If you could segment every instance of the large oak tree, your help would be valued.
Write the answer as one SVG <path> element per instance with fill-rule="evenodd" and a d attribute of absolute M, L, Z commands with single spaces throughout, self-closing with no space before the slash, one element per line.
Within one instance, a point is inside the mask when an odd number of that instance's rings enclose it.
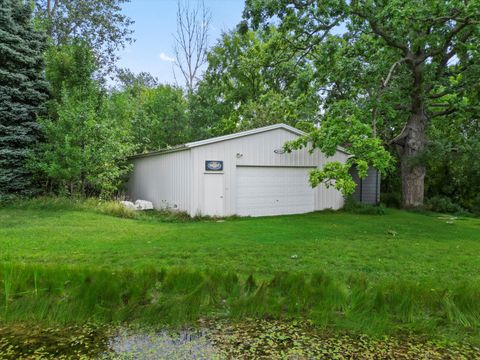
<path fill-rule="evenodd" d="M 318 76 L 324 83 L 323 88 L 325 101 L 323 105 L 327 121 L 333 119 L 338 122 L 342 115 L 339 104 L 345 108 L 343 116 L 354 118 L 370 125 L 364 134 L 369 137 L 381 137 L 386 145 L 391 144 L 397 149 L 401 168 L 403 206 L 408 207 L 422 206 L 424 197 L 425 163 L 422 158 L 429 144 L 427 131 L 432 119 L 452 114 L 465 105 L 458 99 L 480 80 L 479 56 L 480 30 L 480 1 L 456 0 L 439 1 L 435 0 L 328 0 L 324 1 L 306 0 L 247 0 L 244 15 L 250 26 L 269 26 L 273 23 L 291 39 L 293 33 L 295 41 L 289 41 L 292 49 L 303 50 L 306 57 L 316 64 Z M 349 143 L 344 136 L 329 132 L 329 140 L 348 147 Z M 320 147 L 326 136 L 317 130 L 309 139 L 319 140 L 314 144 Z M 370 156 L 358 155 L 373 164 L 375 155 L 370 148 Z M 356 156 L 363 151 L 359 145 L 356 149 L 350 149 Z M 344 121 L 345 128 L 351 126 L 351 122 Z M 333 167 L 330 176 L 335 176 Z"/>

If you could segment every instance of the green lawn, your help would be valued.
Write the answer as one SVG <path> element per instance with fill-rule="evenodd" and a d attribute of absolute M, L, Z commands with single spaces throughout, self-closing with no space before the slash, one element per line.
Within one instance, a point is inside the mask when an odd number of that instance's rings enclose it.
<path fill-rule="evenodd" d="M 480 344 L 480 218 L 453 218 L 436 214 L 421 214 L 389 209 L 385 215 L 360 215 L 343 212 L 322 212 L 302 215 L 258 218 L 166 222 L 161 215 L 142 215 L 137 219 L 121 218 L 102 214 L 93 207 L 66 206 L 61 204 L 43 206 L 36 204 L 0 207 L 0 287 L 0 322 L 25 321 L 63 323 L 138 321 L 154 324 L 175 324 L 195 321 L 200 317 L 289 319 L 294 318 L 308 319 L 322 327 L 379 335 L 400 332 L 415 333 L 455 340 L 464 339 Z"/>
<path fill-rule="evenodd" d="M 343 276 L 361 273 L 372 279 L 399 277 L 418 281 L 431 280 L 443 283 L 480 280 L 480 219 L 462 218 L 450 224 L 438 215 L 430 216 L 389 209 L 385 216 L 324 212 L 302 215 L 228 220 L 224 222 L 207 221 L 167 223 L 156 220 L 135 220 L 118 218 L 89 211 L 3 208 L 0 212 L 0 262 L 44 263 L 109 267 L 141 268 L 150 265 L 158 268 L 176 266 L 194 268 L 216 268 L 232 270 L 240 274 L 267 276 L 279 271 L 299 271 L 310 273 L 320 270 Z"/>

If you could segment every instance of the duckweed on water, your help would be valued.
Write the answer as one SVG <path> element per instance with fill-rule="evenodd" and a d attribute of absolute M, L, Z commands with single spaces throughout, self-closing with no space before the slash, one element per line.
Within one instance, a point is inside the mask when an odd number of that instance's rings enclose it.
<path fill-rule="evenodd" d="M 96 326 L 88 324 L 80 326 L 44 327 L 27 324 L 10 324 L 7 326 L 0 326 L 0 359 L 10 360 L 21 359 L 38 360 L 49 359 L 95 359 L 103 353 L 108 350 L 108 337 L 106 337 L 106 328 Z"/>
<path fill-rule="evenodd" d="M 433 342 L 422 338 L 411 336 L 404 336 L 400 337 L 386 336 L 376 338 L 349 334 L 342 334 L 322 331 L 308 322 L 293 321 L 289 322 L 258 320 L 250 320 L 237 323 L 220 323 L 210 325 L 216 330 L 211 331 L 210 340 L 226 359 L 393 359 L 427 359 L 432 360 L 439 359 L 480 359 L 480 348 L 466 344 Z"/>
<path fill-rule="evenodd" d="M 471 345 L 456 343 L 439 343 L 416 337 L 385 337 L 377 338 L 345 334 L 334 334 L 322 331 L 308 322 L 291 321 L 287 322 L 250 319 L 236 323 L 210 320 L 198 322 L 198 329 L 186 329 L 179 331 L 157 331 L 125 327 L 109 329 L 86 325 L 81 327 L 43 328 L 20 325 L 0 328 L 0 359 L 23 359 L 36 360 L 59 359 L 95 359 L 108 360 L 147 359 L 332 359 L 433 359 L 473 359 L 480 358 L 480 349 Z"/>

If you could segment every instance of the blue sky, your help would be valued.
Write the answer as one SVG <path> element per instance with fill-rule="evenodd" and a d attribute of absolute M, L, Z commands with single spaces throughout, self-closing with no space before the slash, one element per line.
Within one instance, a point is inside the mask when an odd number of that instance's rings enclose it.
<path fill-rule="evenodd" d="M 124 5 L 123 9 L 125 14 L 136 22 L 133 26 L 135 42 L 118 53 L 120 59 L 117 66 L 129 68 L 136 73 L 146 71 L 157 77 L 163 83 L 174 83 L 174 78 L 172 73 L 174 40 L 173 35 L 176 30 L 176 16 L 177 0 L 131 0 L 131 2 Z M 210 11 L 212 16 L 209 45 L 215 44 L 222 32 L 234 28 L 241 19 L 244 4 L 244 0 L 204 0 L 205 5 Z M 191 5 L 196 5 L 196 0 L 190 0 Z"/>

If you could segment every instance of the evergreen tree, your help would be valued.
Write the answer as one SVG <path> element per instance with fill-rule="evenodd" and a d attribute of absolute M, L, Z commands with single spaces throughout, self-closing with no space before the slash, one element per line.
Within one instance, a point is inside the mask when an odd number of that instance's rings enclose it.
<path fill-rule="evenodd" d="M 46 38 L 43 33 L 35 29 L 32 19 L 32 10 L 30 6 L 21 0 L 0 0 L 0 198 L 10 196 L 24 196 L 32 193 L 32 181 L 26 165 L 33 146 L 39 137 L 40 133 L 36 117 L 43 109 L 48 95 L 47 84 L 44 80 L 43 61 L 43 54 L 46 44 Z"/>

